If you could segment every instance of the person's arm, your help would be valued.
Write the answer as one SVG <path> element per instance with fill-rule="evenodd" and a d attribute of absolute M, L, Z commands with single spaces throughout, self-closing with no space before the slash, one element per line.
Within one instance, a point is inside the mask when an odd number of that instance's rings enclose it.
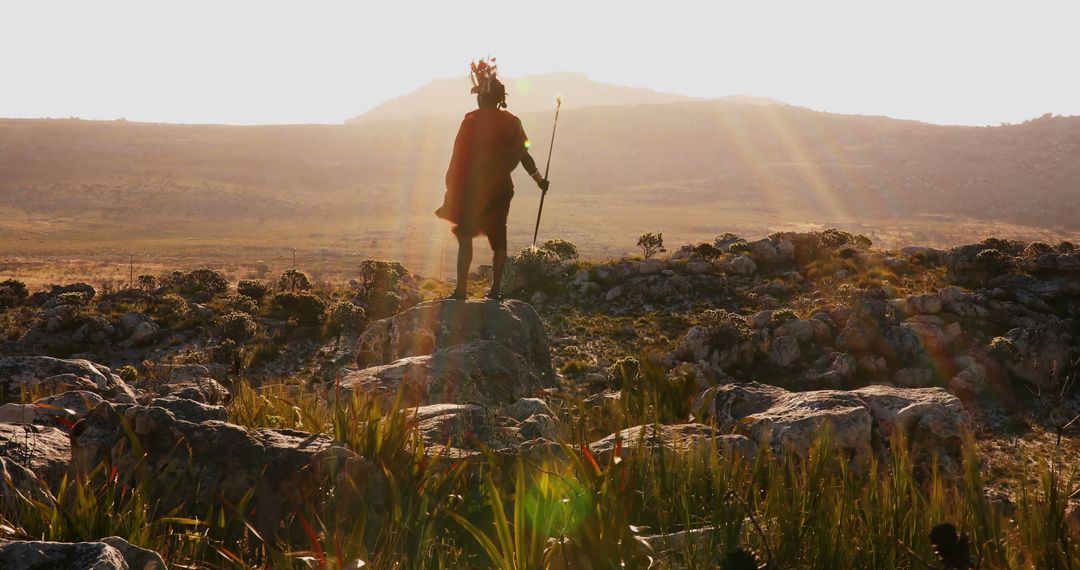
<path fill-rule="evenodd" d="M 525 170 L 534 180 L 541 189 L 541 190 L 546 192 L 549 187 L 549 180 L 542 178 L 534 159 L 531 156 L 527 150 L 525 150 L 520 161 Z"/>
<path fill-rule="evenodd" d="M 549 187 L 549 181 L 542 177 L 534 160 L 531 156 L 528 151 L 529 140 L 526 136 L 519 120 L 516 127 L 518 131 L 517 135 L 524 149 L 521 156 L 520 163 L 528 174 L 532 177 L 542 191 L 546 192 Z"/>

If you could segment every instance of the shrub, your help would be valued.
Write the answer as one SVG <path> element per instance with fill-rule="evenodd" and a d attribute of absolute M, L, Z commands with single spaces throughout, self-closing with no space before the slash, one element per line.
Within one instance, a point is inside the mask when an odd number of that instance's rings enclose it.
<path fill-rule="evenodd" d="M 640 236 L 637 242 L 637 247 L 641 248 L 644 258 L 647 259 L 658 253 L 667 252 L 663 245 L 663 233 L 654 234 L 650 232 Z"/>
<path fill-rule="evenodd" d="M 236 341 L 227 338 L 218 343 L 211 348 L 210 355 L 211 361 L 218 364 L 232 365 L 240 359 L 241 352 L 240 347 Z"/>
<path fill-rule="evenodd" d="M 134 366 L 126 365 L 119 368 L 116 372 L 119 377 L 127 384 L 133 384 L 138 378 L 138 370 Z"/>
<path fill-rule="evenodd" d="M 168 293 L 157 299 L 156 306 L 157 311 L 163 315 L 180 315 L 188 312 L 189 306 L 186 300 L 176 293 Z"/>
<path fill-rule="evenodd" d="M 992 339 L 988 346 L 987 350 L 990 355 L 999 361 L 1003 362 L 1012 359 L 1016 354 L 1016 349 L 1013 341 L 1006 337 L 999 336 Z"/>
<path fill-rule="evenodd" d="M 349 301 L 339 301 L 332 305 L 329 312 L 329 327 L 332 332 L 339 333 L 344 330 L 358 330 L 362 327 L 366 315 L 363 308 Z"/>
<path fill-rule="evenodd" d="M 251 316 L 242 312 L 232 312 L 222 318 L 221 323 L 221 334 L 224 338 L 235 341 L 239 343 L 253 338 L 257 333 L 258 328 L 257 324 Z"/>
<path fill-rule="evenodd" d="M 236 291 L 240 294 L 255 300 L 257 302 L 261 302 L 268 292 L 270 288 L 269 282 L 262 280 L 255 280 L 243 279 L 238 282 Z"/>
<path fill-rule="evenodd" d="M 1044 242 L 1035 241 L 1029 244 L 1025 247 L 1023 254 L 1026 257 L 1032 258 L 1055 253 L 1054 247 Z"/>
<path fill-rule="evenodd" d="M 254 299 L 244 295 L 238 294 L 229 297 L 226 304 L 227 308 L 254 316 L 258 314 L 258 305 Z"/>
<path fill-rule="evenodd" d="M 791 308 L 782 308 L 774 311 L 770 316 L 769 323 L 771 327 L 776 327 L 786 322 L 799 319 L 797 315 Z"/>
<path fill-rule="evenodd" d="M 995 275 L 1010 269 L 1013 261 L 1011 256 L 1004 252 L 994 248 L 990 248 L 979 252 L 976 256 L 976 261 L 991 275 Z"/>
<path fill-rule="evenodd" d="M 52 306 L 71 305 L 76 306 L 80 306 L 88 303 L 90 299 L 83 292 L 69 291 L 67 292 L 61 293 L 50 300 L 49 304 Z"/>
<path fill-rule="evenodd" d="M 721 250 L 726 246 L 738 241 L 744 241 L 741 237 L 729 232 L 718 235 L 714 240 L 714 246 Z"/>
<path fill-rule="evenodd" d="M 736 255 L 746 253 L 750 253 L 752 249 L 748 243 L 744 241 L 737 241 L 737 242 L 730 244 L 728 248 L 729 252 Z"/>
<path fill-rule="evenodd" d="M 273 298 L 273 305 L 280 316 L 306 326 L 311 326 L 321 324 L 325 318 L 326 304 L 319 297 L 307 292 L 296 293 L 288 292 L 277 293 Z"/>
<path fill-rule="evenodd" d="M 144 291 L 149 292 L 157 288 L 157 279 L 155 276 L 147 274 L 138 275 L 136 282 L 138 287 Z"/>
<path fill-rule="evenodd" d="M 706 327 L 710 334 L 710 340 L 713 346 L 719 347 L 740 344 L 752 338 L 754 334 L 743 317 L 723 309 L 709 309 L 702 312 L 697 319 L 697 324 Z"/>
<path fill-rule="evenodd" d="M 559 259 L 553 252 L 542 248 L 528 247 L 521 250 L 510 262 L 510 272 L 514 278 L 507 280 L 518 288 L 538 290 L 551 289 L 555 283 L 563 266 Z"/>
<path fill-rule="evenodd" d="M 284 270 L 279 278 L 277 285 L 278 291 L 301 292 L 310 290 L 312 286 L 311 280 L 307 274 L 300 270 L 293 268 Z"/>
<path fill-rule="evenodd" d="M 1068 241 L 1063 241 L 1058 245 L 1057 249 L 1058 253 L 1067 254 L 1073 253 L 1076 249 L 1075 245 Z"/>
<path fill-rule="evenodd" d="M 370 296 L 378 292 L 397 291 L 401 281 L 408 272 L 401 263 L 372 259 L 366 259 L 360 262 L 358 269 L 359 278 L 357 284 L 361 295 Z"/>
<path fill-rule="evenodd" d="M 721 256 L 723 252 L 713 245 L 706 243 L 703 243 L 693 246 L 692 251 L 694 255 L 709 260 L 715 259 Z"/>
<path fill-rule="evenodd" d="M 26 285 L 21 281 L 13 279 L 8 279 L 0 282 L 0 309 L 12 307 L 20 305 L 26 301 L 29 295 Z"/>
<path fill-rule="evenodd" d="M 200 294 L 211 296 L 222 293 L 228 290 L 228 281 L 218 272 L 208 268 L 200 268 L 188 272 L 174 271 L 161 279 L 161 284 L 181 294 L 190 296 Z"/>
<path fill-rule="evenodd" d="M 631 357 L 625 357 L 619 359 L 607 369 L 607 374 L 610 380 L 617 386 L 621 387 L 632 383 L 641 375 L 641 365 L 638 359 Z"/>
<path fill-rule="evenodd" d="M 550 252 L 561 262 L 570 262 L 578 259 L 578 249 L 574 244 L 566 240 L 560 239 L 553 239 L 545 242 L 539 247 Z"/>

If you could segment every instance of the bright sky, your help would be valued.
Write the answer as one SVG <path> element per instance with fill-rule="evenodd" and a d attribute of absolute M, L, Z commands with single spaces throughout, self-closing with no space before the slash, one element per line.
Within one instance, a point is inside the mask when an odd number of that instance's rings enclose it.
<path fill-rule="evenodd" d="M 941 123 L 980 124 L 1019 122 L 1048 112 L 1080 115 L 1080 1 L 811 1 L 783 2 L 756 0 L 687 2 L 558 0 L 485 2 L 198 0 L 2 1 L 0 11 L 0 117 L 68 117 L 192 123 L 337 123 L 440 77 L 466 76 L 469 59 L 496 54 L 503 74 L 513 76 L 559 71 L 583 72 L 595 80 L 703 97 L 743 94 L 773 97 L 798 105 L 834 112 L 886 115 Z"/>

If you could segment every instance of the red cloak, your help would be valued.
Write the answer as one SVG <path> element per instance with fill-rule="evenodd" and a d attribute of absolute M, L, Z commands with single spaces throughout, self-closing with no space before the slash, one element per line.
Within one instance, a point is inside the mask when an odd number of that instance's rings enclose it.
<path fill-rule="evenodd" d="M 513 191 L 511 173 L 527 153 L 527 138 L 519 119 L 508 111 L 492 108 L 481 108 L 466 114 L 459 129 L 445 180 L 446 188 L 443 205 L 435 212 L 437 216 L 458 225 L 456 232 L 470 237 L 487 233 L 485 219 L 505 219 Z"/>

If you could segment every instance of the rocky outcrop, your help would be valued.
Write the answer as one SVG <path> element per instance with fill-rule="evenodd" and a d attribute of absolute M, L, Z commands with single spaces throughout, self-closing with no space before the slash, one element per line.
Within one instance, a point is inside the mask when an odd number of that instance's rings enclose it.
<path fill-rule="evenodd" d="M 166 570 L 167 566 L 161 556 L 153 551 L 137 547 L 118 537 L 107 537 L 98 541 L 73 543 L 34 541 L 0 541 L 0 568 L 7 570 L 36 570 L 59 569 L 86 570 Z"/>
<path fill-rule="evenodd" d="M 84 390 L 96 393 L 107 399 L 122 402 L 134 402 L 134 393 L 132 389 L 107 367 L 80 359 L 65 360 L 43 356 L 9 356 L 0 358 L 0 403 L 19 402 L 23 394 L 58 394 L 71 390 Z"/>
<path fill-rule="evenodd" d="M 690 423 L 674 425 L 645 425 L 628 428 L 589 444 L 589 449 L 602 461 L 606 461 L 613 457 L 617 450 L 620 457 L 646 452 L 668 452 L 678 454 L 700 453 L 714 450 L 723 453 L 732 453 L 753 458 L 757 451 L 757 445 L 745 436 L 734 434 L 722 434 L 711 426 Z"/>
<path fill-rule="evenodd" d="M 156 406 L 114 406 L 105 401 L 77 424 L 71 434 L 71 453 L 75 466 L 83 473 L 89 473 L 104 461 L 129 485 L 148 477 L 154 481 L 153 489 L 163 512 L 205 513 L 207 508 L 221 500 L 236 504 L 251 492 L 251 506 L 256 514 L 256 524 L 263 530 L 273 529 L 293 509 L 302 505 L 318 484 L 318 474 L 326 464 L 343 465 L 353 454 L 335 446 L 325 436 L 289 430 L 260 429 L 250 430 L 220 421 L 191 422 L 178 418 L 172 411 Z M 129 440 L 128 428 L 134 441 Z"/>
<path fill-rule="evenodd" d="M 508 405 L 543 388 L 556 385 L 547 336 L 539 317 L 530 305 L 517 301 L 461 301 L 445 300 L 424 303 L 395 316 L 372 323 L 359 339 L 357 361 L 363 368 L 358 371 L 346 371 L 330 389 L 331 394 L 342 391 L 363 390 L 384 395 L 395 394 L 401 389 L 407 405 L 424 405 L 442 403 L 479 403 L 487 405 Z"/>
<path fill-rule="evenodd" d="M 71 447 L 68 434 L 59 429 L 52 427 L 23 424 L 0 423 L 0 461 L 10 471 L 17 471 L 21 468 L 29 471 L 35 478 L 39 479 L 51 489 L 55 489 L 67 472 L 71 459 Z"/>
<path fill-rule="evenodd" d="M 0 567 L 9 570 L 77 569 L 84 570 L 129 570 L 130 567 L 119 550 L 102 542 L 67 543 L 27 541 L 0 542 Z"/>
<path fill-rule="evenodd" d="M 475 403 L 493 406 L 506 405 L 537 392 L 545 386 L 525 359 L 494 340 L 479 340 L 449 347 L 429 355 L 402 358 L 390 364 L 371 367 L 358 371 L 346 371 L 340 381 L 331 388 L 330 395 L 357 390 L 382 395 L 392 400 L 401 391 L 403 405 L 411 406 L 445 403 Z"/>
<path fill-rule="evenodd" d="M 902 436 L 918 453 L 939 455 L 947 461 L 958 461 L 964 435 L 971 427 L 971 419 L 958 399 L 939 388 L 907 389 L 876 385 L 848 392 L 831 390 L 793 392 L 754 382 L 720 386 L 703 394 L 697 404 L 702 417 L 714 420 L 720 429 L 745 434 L 760 444 L 768 444 L 777 449 L 802 456 L 812 449 L 823 428 L 829 426 L 831 444 L 849 455 L 856 464 L 863 464 L 876 451 L 881 452 L 898 436 Z"/>
<path fill-rule="evenodd" d="M 546 333 L 539 317 L 531 305 L 518 301 L 464 301 L 444 300 L 423 303 L 393 317 L 372 323 L 360 337 L 357 358 L 361 367 L 390 363 L 401 358 L 426 355 L 453 346 L 479 340 L 494 340 L 522 357 L 535 371 L 538 377 L 546 383 L 552 382 L 554 377 L 550 363 L 550 349 Z"/>
<path fill-rule="evenodd" d="M 93 392 L 80 390 L 65 392 L 58 395 L 41 398 L 29 404 L 22 404 L 10 403 L 0 405 L 0 422 L 33 424 L 37 425 L 57 427 L 68 429 L 95 407 L 104 400 L 101 396 Z"/>

